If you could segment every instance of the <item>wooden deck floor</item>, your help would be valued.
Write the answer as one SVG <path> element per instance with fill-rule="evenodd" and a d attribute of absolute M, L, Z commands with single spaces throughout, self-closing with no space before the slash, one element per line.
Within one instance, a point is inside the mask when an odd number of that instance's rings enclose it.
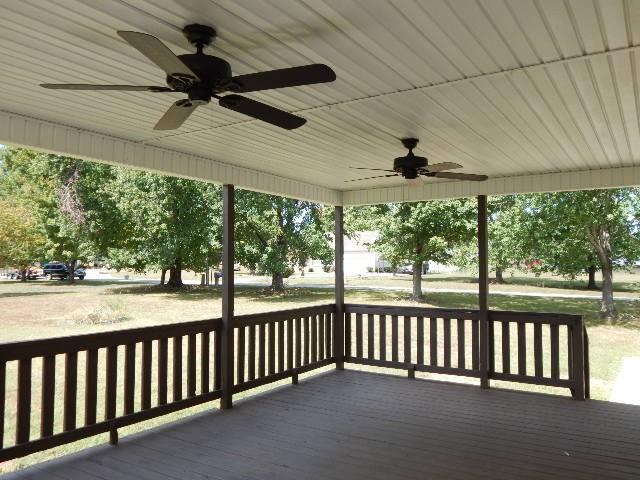
<path fill-rule="evenodd" d="M 565 398 L 434 382 L 352 371 L 328 373 L 237 403 L 232 411 L 205 413 L 169 426 L 123 439 L 118 447 L 102 446 L 8 476 L 5 480 L 21 478 L 56 480 L 63 479 L 328 479 L 548 479 L 636 479 L 640 478 L 640 407 L 594 401 L 578 402 Z"/>

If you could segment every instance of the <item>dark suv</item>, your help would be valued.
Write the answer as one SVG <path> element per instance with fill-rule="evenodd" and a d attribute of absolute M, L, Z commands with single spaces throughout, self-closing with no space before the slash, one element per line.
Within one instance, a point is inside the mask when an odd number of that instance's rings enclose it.
<path fill-rule="evenodd" d="M 64 279 L 68 277 L 68 270 L 66 265 L 62 263 L 53 262 L 55 263 L 48 263 L 43 266 L 43 274 L 46 278 L 51 279 L 55 278 Z M 81 268 L 76 268 L 74 272 L 74 277 L 78 278 L 81 280 L 83 280 L 86 274 L 85 269 Z"/>

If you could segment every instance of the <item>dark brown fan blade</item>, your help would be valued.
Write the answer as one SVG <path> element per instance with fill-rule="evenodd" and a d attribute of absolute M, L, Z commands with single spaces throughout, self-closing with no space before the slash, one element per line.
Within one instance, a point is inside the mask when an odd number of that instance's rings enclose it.
<path fill-rule="evenodd" d="M 243 93 L 256 91 L 322 83 L 334 81 L 336 78 L 334 71 L 328 66 L 321 64 L 312 64 L 310 65 L 287 68 L 251 74 L 236 76 L 231 79 L 232 85 L 231 90 L 235 92 Z"/>
<path fill-rule="evenodd" d="M 379 178 L 396 177 L 401 176 L 398 174 L 393 174 L 389 175 L 385 175 L 369 177 L 361 178 L 352 180 L 348 180 L 344 181 L 345 183 L 357 181 L 373 179 Z"/>
<path fill-rule="evenodd" d="M 485 175 L 467 174 L 463 173 L 443 172 L 435 172 L 423 174 L 424 176 L 440 178 L 445 178 L 457 180 L 478 181 L 484 181 L 489 178 Z"/>
<path fill-rule="evenodd" d="M 395 172 L 394 170 L 382 169 L 373 168 L 359 167 L 349 167 L 347 168 L 362 170 L 376 171 L 391 172 Z"/>
<path fill-rule="evenodd" d="M 192 104 L 189 100 L 184 99 L 176 102 L 171 106 L 154 126 L 154 130 L 171 130 L 179 128 L 193 112 L 198 107 Z"/>
<path fill-rule="evenodd" d="M 443 162 L 441 163 L 433 164 L 425 166 L 426 167 L 421 168 L 422 171 L 434 173 L 432 172 L 439 172 L 447 170 L 451 170 L 455 169 L 462 168 L 462 166 L 456 163 L 450 162 Z"/>
<path fill-rule="evenodd" d="M 219 103 L 221 106 L 266 122 L 285 129 L 291 130 L 299 127 L 306 123 L 306 119 L 257 101 L 238 95 L 233 94 L 220 98 Z"/>
<path fill-rule="evenodd" d="M 198 76 L 171 51 L 165 44 L 155 37 L 144 33 L 128 31 L 117 31 L 118 35 L 139 51 L 169 75 L 178 75 L 187 76 L 198 80 Z"/>
<path fill-rule="evenodd" d="M 157 86 L 144 86 L 122 85 L 106 85 L 84 84 L 42 84 L 39 86 L 49 89 L 76 90 L 91 90 L 136 91 L 165 92 L 171 92 L 175 90 L 167 87 Z"/>

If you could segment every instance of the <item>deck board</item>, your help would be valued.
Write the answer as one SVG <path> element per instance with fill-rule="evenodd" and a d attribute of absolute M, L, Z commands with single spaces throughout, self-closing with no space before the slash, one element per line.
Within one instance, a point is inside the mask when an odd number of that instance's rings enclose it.
<path fill-rule="evenodd" d="M 596 401 L 576 402 L 569 398 L 494 389 L 482 390 L 475 386 L 453 384 L 354 371 L 335 371 L 306 379 L 296 386 L 287 386 L 236 403 L 233 410 L 207 412 L 157 429 L 123 438 L 118 447 L 100 446 L 6 476 L 7 480 L 147 479 L 152 480 L 215 479 L 482 479 L 640 479 L 640 407 Z"/>

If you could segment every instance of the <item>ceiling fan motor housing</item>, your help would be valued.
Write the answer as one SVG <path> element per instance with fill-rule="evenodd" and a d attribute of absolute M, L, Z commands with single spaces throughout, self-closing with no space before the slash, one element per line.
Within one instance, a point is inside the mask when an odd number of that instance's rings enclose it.
<path fill-rule="evenodd" d="M 400 174 L 407 179 L 414 179 L 418 177 L 418 170 L 426 166 L 428 161 L 425 157 L 415 156 L 412 153 L 404 157 L 399 157 L 394 160 L 393 170 Z"/>

